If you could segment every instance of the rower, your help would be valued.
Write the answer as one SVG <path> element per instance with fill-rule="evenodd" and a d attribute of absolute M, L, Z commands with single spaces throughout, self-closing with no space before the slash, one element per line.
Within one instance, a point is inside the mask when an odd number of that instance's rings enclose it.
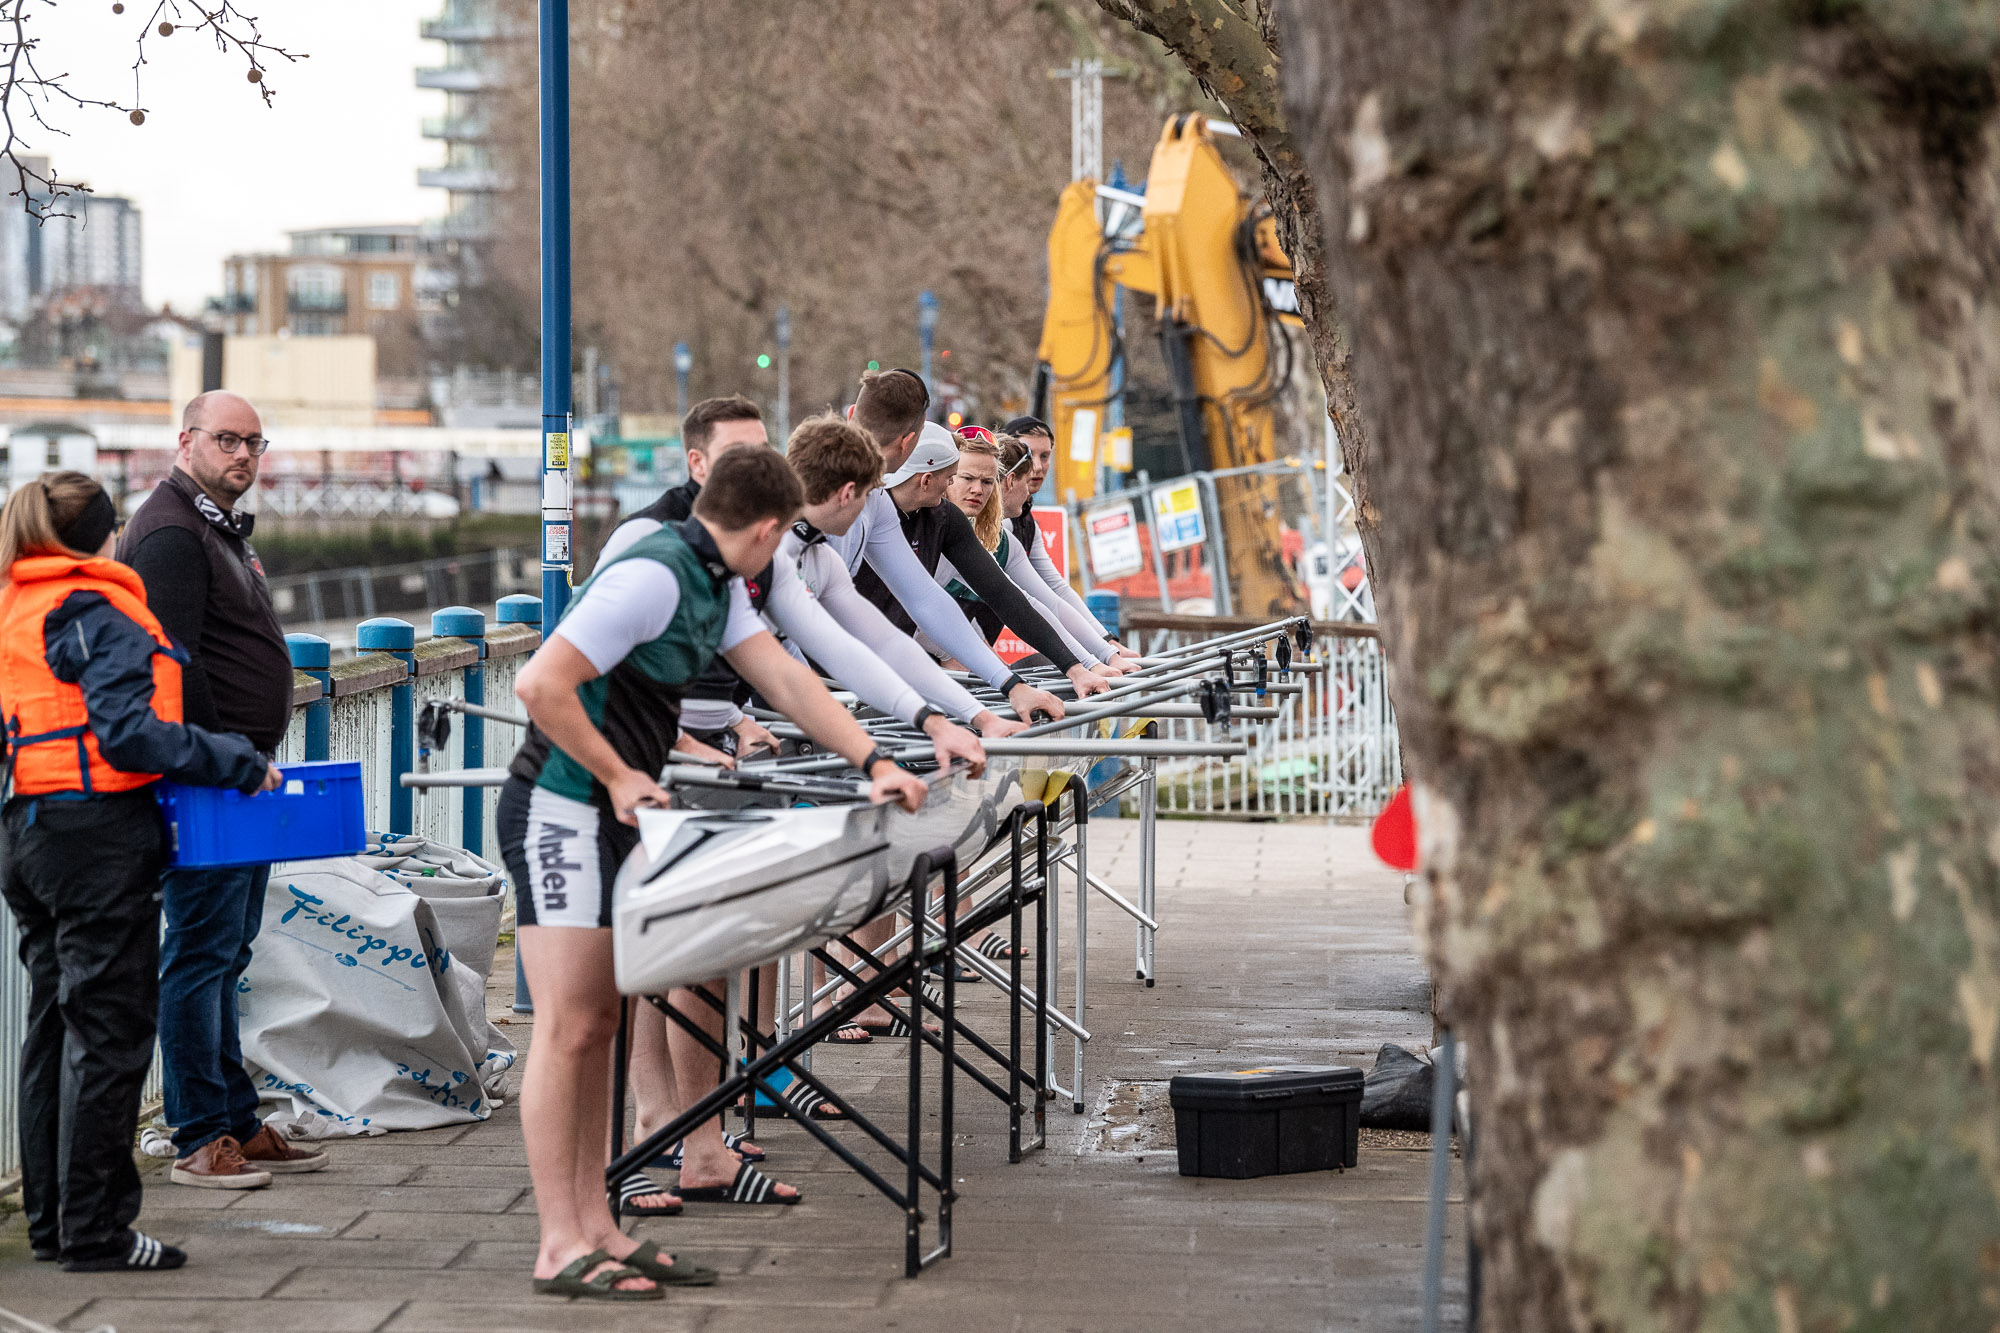
<path fill-rule="evenodd" d="M 518 892 L 520 956 L 538 1006 L 522 1093 L 522 1117 L 541 1236 L 534 1267 L 536 1291 L 598 1299 L 639 1299 L 694 1276 L 650 1243 L 643 1246 L 617 1228 L 591 1160 L 604 1161 L 603 1127 L 609 1120 L 610 1054 L 622 1004 L 612 976 L 609 912 L 615 874 L 637 842 L 637 807 L 669 803 L 656 778 L 670 758 L 682 695 L 717 651 L 821 745 L 853 761 L 870 780 L 874 797 L 918 808 L 926 785 L 884 756 L 811 671 L 787 654 L 751 611 L 739 576 L 767 568 L 802 499 L 797 479 L 774 451 L 745 449 L 718 459 L 688 522 L 664 526 L 598 566 L 517 680 L 515 691 L 532 723 L 500 796 L 496 821 L 504 860 Z M 728 1150 L 712 1122 L 687 1140 L 682 1195 L 745 1202 L 797 1202 L 798 1191 L 776 1185 Z"/>

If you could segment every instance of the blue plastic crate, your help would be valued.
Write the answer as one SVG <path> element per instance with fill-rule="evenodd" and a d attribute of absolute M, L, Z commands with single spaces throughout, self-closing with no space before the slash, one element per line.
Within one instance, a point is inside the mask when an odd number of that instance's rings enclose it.
<path fill-rule="evenodd" d="M 360 762 L 330 761 L 280 765 L 285 784 L 274 791 L 248 796 L 229 788 L 190 786 L 162 781 L 156 785 L 156 794 L 170 833 L 170 864 L 182 867 L 223 867 L 356 854 L 365 847 L 366 835 Z"/>

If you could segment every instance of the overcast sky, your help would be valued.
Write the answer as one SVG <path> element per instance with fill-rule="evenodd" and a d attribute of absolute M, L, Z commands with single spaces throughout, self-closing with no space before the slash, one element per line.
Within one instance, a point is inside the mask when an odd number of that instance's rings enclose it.
<path fill-rule="evenodd" d="M 274 61 L 267 76 L 277 95 L 267 109 L 248 80 L 242 56 L 222 53 L 203 35 L 148 39 L 140 95 L 148 120 L 137 128 L 116 111 L 54 107 L 47 113 L 62 135 L 31 127 L 29 151 L 48 154 L 61 177 L 82 180 L 99 193 L 131 197 L 143 211 L 145 298 L 189 311 L 221 290 L 221 260 L 230 253 L 282 248 L 285 230 L 332 225 L 407 222 L 443 213 L 445 195 L 416 185 L 416 169 L 442 161 L 442 144 L 420 137 L 420 118 L 443 114 L 443 94 L 414 87 L 414 69 L 443 63 L 444 47 L 418 38 L 419 21 L 443 6 L 426 0 L 238 0 L 261 20 L 266 40 L 311 57 L 296 64 Z M 112 0 L 63 0 L 33 8 L 43 75 L 66 71 L 77 94 L 130 102 L 136 36 L 155 0 L 126 0 L 124 14 L 111 13 Z"/>

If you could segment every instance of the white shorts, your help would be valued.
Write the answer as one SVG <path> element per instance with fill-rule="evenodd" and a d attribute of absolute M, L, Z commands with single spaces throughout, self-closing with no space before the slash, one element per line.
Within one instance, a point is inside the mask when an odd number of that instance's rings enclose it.
<path fill-rule="evenodd" d="M 608 817 L 592 804 L 567 798 L 515 777 L 504 784 L 496 812 L 496 824 L 505 863 L 516 890 L 517 918 L 519 925 L 610 928 L 612 891 L 619 868 L 639 839 L 638 830 Z"/>

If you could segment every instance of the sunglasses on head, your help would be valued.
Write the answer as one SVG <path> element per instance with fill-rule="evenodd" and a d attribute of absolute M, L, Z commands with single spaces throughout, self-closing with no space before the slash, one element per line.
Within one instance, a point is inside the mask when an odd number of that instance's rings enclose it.
<path fill-rule="evenodd" d="M 967 425 L 957 428 L 955 434 L 962 440 L 977 440 L 989 445 L 996 445 L 994 433 L 986 428 L 974 425 Z"/>

